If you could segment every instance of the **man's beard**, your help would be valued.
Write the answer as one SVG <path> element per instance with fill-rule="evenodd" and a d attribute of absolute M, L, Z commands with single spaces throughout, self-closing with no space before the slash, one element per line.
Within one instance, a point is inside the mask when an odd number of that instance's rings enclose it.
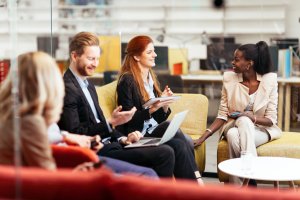
<path fill-rule="evenodd" d="M 81 68 L 79 64 L 78 71 L 81 76 L 90 76 L 93 74 L 89 74 L 87 71 L 87 66 L 82 66 Z"/>

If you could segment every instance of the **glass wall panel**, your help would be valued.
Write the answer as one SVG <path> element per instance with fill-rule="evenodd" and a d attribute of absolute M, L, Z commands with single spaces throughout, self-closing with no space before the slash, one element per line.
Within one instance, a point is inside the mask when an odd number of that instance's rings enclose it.
<path fill-rule="evenodd" d="M 22 186 L 20 178 L 21 168 L 25 164 L 22 154 L 21 144 L 24 142 L 20 136 L 22 129 L 20 125 L 22 120 L 20 116 L 20 87 L 18 59 L 18 55 L 31 51 L 35 51 L 39 50 L 38 45 L 38 37 L 48 37 L 51 42 L 52 28 L 52 1 L 26 0 L 2 0 L 0 3 L 0 90 L 1 99 L 0 103 L 1 111 L 0 123 L 1 139 L 0 144 L 1 152 L 0 165 L 14 164 L 16 176 L 15 183 L 15 198 L 20 200 L 22 196 L 21 191 Z M 53 55 L 52 44 L 48 42 L 46 52 Z M 11 147 L 7 146 L 7 141 L 10 141 Z M 15 156 L 11 158 L 7 155 Z M 6 92 L 5 88 L 9 88 Z M 7 92 L 7 96 L 3 97 Z"/>

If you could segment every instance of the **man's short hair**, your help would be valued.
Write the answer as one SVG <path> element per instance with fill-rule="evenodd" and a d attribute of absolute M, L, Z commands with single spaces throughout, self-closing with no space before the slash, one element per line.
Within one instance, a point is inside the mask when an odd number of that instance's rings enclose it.
<path fill-rule="evenodd" d="M 79 56 L 82 55 L 84 52 L 84 48 L 88 46 L 99 46 L 100 43 L 98 38 L 95 34 L 88 32 L 81 32 L 77 34 L 71 39 L 69 46 L 69 56 L 74 50 Z"/>

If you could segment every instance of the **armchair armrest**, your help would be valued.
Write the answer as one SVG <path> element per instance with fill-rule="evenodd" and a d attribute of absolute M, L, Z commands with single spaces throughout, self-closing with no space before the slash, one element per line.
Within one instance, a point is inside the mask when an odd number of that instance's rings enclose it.
<path fill-rule="evenodd" d="M 51 145 L 52 151 L 53 156 L 56 162 L 57 167 L 60 168 L 73 168 L 80 164 L 84 162 L 95 162 L 99 161 L 99 158 L 96 153 L 89 149 L 76 146 L 65 146 Z"/>
<path fill-rule="evenodd" d="M 184 110 L 190 110 L 186 117 L 180 128 L 185 133 L 190 135 L 194 139 L 199 138 L 206 128 L 208 111 L 208 100 L 206 96 L 201 94 L 176 93 L 176 95 L 180 95 L 182 98 L 175 102 L 170 105 L 172 112 L 168 119 L 172 119 L 175 114 Z M 205 142 L 200 146 L 195 148 L 195 159 L 200 172 L 203 172 L 205 169 L 205 163 L 206 151 Z"/>

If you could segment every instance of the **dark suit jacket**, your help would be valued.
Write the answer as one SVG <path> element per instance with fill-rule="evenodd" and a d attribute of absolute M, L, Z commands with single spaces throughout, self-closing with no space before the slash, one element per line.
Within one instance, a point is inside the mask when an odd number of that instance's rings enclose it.
<path fill-rule="evenodd" d="M 111 136 L 113 141 L 117 138 L 123 136 L 121 133 L 115 130 L 111 133 L 109 133 L 103 113 L 99 105 L 98 98 L 94 85 L 91 83 L 89 83 L 88 89 L 90 93 L 98 114 L 101 122 L 97 123 L 89 104 L 77 80 L 69 68 L 65 73 L 63 78 L 65 85 L 65 93 L 63 111 L 61 115 L 61 118 L 58 124 L 60 129 L 68 131 L 74 133 L 93 136 L 99 134 L 102 139 Z"/>
<path fill-rule="evenodd" d="M 122 110 L 130 110 L 134 105 L 137 109 L 132 119 L 127 123 L 117 127 L 118 130 L 125 134 L 126 133 L 127 134 L 133 131 L 142 131 L 144 123 L 144 121 L 150 119 L 151 117 L 149 113 L 149 109 L 146 109 L 141 106 L 145 103 L 143 102 L 142 96 L 135 81 L 134 80 L 133 75 L 128 73 L 123 75 L 120 80 L 117 87 L 118 105 L 122 105 Z M 171 112 L 170 108 L 166 114 L 163 109 L 164 108 L 159 108 L 156 112 L 152 113 L 152 116 L 159 124 L 167 119 Z M 154 90 L 155 95 L 158 96 L 157 95 Z"/>

